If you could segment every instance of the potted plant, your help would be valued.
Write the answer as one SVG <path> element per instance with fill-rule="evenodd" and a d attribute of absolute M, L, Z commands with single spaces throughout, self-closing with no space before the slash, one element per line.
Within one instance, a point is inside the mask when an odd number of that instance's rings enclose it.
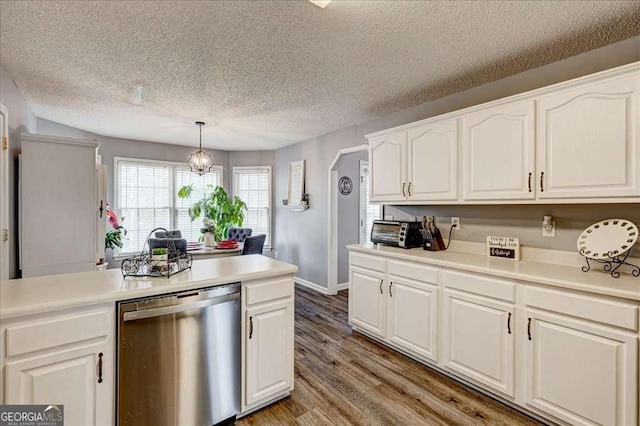
<path fill-rule="evenodd" d="M 214 246 L 215 236 L 215 229 L 216 231 L 215 222 L 211 219 L 204 217 L 203 220 L 203 227 L 200 231 L 204 236 L 204 244 L 206 247 L 210 247 Z"/>
<path fill-rule="evenodd" d="M 218 186 L 209 185 L 206 187 L 214 191 L 205 194 L 203 198 L 192 205 L 188 211 L 191 221 L 193 221 L 201 216 L 212 221 L 214 227 L 213 231 L 215 242 L 226 239 L 228 229 L 232 227 L 242 227 L 244 219 L 244 214 L 247 208 L 246 204 L 236 196 L 230 198 L 222 186 Z M 188 199 L 193 191 L 193 185 L 188 185 L 181 188 L 178 192 L 178 197 L 182 199 Z"/>

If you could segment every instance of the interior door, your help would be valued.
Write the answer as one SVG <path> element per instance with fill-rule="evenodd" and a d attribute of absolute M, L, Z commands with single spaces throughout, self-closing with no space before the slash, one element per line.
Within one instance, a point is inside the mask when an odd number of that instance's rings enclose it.
<path fill-rule="evenodd" d="M 457 118 L 428 123 L 408 130 L 408 183 L 407 192 L 409 200 L 421 201 L 436 200 L 457 200 L 458 176 L 458 143 Z"/>
<path fill-rule="evenodd" d="M 638 385 L 638 340 L 636 336 L 561 316 L 527 309 L 526 313 L 529 332 L 526 343 L 525 403 L 574 425 L 628 425 L 637 424 Z"/>
<path fill-rule="evenodd" d="M 533 99 L 520 102 L 511 103 L 481 110 L 461 117 L 463 137 L 463 150 L 464 200 L 492 200 L 535 199 L 535 108 Z"/>
<path fill-rule="evenodd" d="M 398 201 L 406 200 L 407 189 L 406 153 L 406 132 L 402 131 L 370 140 L 369 147 L 370 175 L 371 201 L 375 202 Z"/>
<path fill-rule="evenodd" d="M 9 174 L 8 167 L 9 165 L 8 116 L 7 110 L 0 103 L 0 279 L 3 280 L 9 279 L 9 245 L 8 236 L 9 206 Z"/>
<path fill-rule="evenodd" d="M 640 76 L 637 71 L 632 74 L 597 84 L 592 84 L 541 97 L 538 102 L 539 132 L 538 155 L 539 172 L 537 176 L 543 186 L 538 194 L 540 199 L 591 197 L 623 197 L 640 195 L 640 132 L 638 125 L 640 94 Z"/>

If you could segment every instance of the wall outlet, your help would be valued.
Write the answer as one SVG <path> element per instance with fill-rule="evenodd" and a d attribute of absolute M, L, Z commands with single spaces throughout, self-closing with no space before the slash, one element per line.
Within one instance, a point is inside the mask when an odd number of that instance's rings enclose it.
<path fill-rule="evenodd" d="M 410 219 L 410 221 L 414 222 L 418 221 L 418 217 L 416 216 L 411 216 Z"/>
<path fill-rule="evenodd" d="M 451 225 L 455 227 L 453 228 L 456 230 L 461 230 L 461 226 L 460 217 L 452 217 L 451 220 Z"/>
<path fill-rule="evenodd" d="M 274 250 L 274 258 L 277 259 L 279 258 L 279 254 L 277 250 Z"/>
<path fill-rule="evenodd" d="M 542 230 L 542 236 L 545 237 L 555 238 L 556 236 L 556 223 L 555 221 L 551 221 L 549 227 L 547 228 L 543 223 Z"/>

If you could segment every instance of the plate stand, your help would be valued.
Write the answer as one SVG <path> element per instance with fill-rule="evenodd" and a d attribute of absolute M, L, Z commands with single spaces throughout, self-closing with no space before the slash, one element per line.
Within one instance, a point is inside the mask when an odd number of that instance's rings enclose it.
<path fill-rule="evenodd" d="M 613 278 L 617 278 L 621 275 L 618 270 L 623 264 L 632 268 L 631 274 L 635 277 L 640 277 L 640 267 L 626 261 L 630 254 L 630 250 L 616 256 L 611 255 L 611 251 L 607 259 L 595 259 L 584 255 L 584 250 L 580 250 L 580 254 L 585 257 L 586 265 L 582 267 L 582 272 L 588 272 L 591 268 L 590 261 L 596 262 L 604 264 L 603 270 L 610 273 Z"/>

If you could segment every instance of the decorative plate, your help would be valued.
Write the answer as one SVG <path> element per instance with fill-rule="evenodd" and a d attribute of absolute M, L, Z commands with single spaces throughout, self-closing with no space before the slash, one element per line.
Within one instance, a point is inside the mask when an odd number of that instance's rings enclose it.
<path fill-rule="evenodd" d="M 596 223 L 588 227 L 579 237 L 577 243 L 577 250 L 584 256 L 595 259 L 604 259 L 620 255 L 628 251 L 635 244 L 638 239 L 638 229 L 636 225 L 629 220 L 621 219 L 608 219 Z"/>

